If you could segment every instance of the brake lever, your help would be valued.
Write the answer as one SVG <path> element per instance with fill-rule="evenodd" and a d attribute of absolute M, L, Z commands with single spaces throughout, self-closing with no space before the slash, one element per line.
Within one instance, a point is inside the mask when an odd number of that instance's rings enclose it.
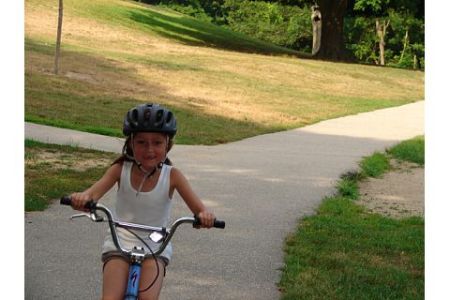
<path fill-rule="evenodd" d="M 86 217 L 95 222 L 103 222 L 104 220 L 104 218 L 100 216 L 99 216 L 94 212 L 90 212 L 92 213 L 82 213 L 73 215 L 69 218 L 72 220 L 76 218 L 85 217 Z"/>

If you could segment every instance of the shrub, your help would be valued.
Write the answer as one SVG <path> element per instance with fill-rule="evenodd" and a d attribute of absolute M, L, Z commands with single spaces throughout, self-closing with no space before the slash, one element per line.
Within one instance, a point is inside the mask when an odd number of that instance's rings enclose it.
<path fill-rule="evenodd" d="M 293 49 L 307 51 L 311 49 L 312 39 L 312 31 L 309 8 L 302 8 L 298 6 L 294 6 L 282 5 L 278 3 L 271 3 L 262 1 L 236 0 L 225 0 L 224 7 L 226 18 L 228 25 L 232 30 L 246 34 L 262 40 Z"/>

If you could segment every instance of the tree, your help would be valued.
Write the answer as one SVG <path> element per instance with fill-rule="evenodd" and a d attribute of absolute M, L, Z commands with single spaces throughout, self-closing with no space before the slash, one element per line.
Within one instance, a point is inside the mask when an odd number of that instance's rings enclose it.
<path fill-rule="evenodd" d="M 321 35 L 320 48 L 314 56 L 314 57 L 322 59 L 338 60 L 347 60 L 348 58 L 346 51 L 344 40 L 344 17 L 346 13 L 348 1 L 346 0 L 319 0 L 317 3 L 321 12 L 322 22 L 322 31 Z"/>
<path fill-rule="evenodd" d="M 388 27 L 390 22 L 389 17 L 386 16 L 387 10 L 386 8 L 389 4 L 389 0 L 356 0 L 354 6 L 354 10 L 363 12 L 367 11 L 376 16 L 375 21 L 376 33 L 378 38 L 379 50 L 379 58 L 378 63 L 381 65 L 385 65 L 385 46 L 386 44 L 385 39 Z"/>
<path fill-rule="evenodd" d="M 63 10 L 63 0 L 59 0 L 58 20 L 57 34 L 56 47 L 55 56 L 55 60 L 54 73 L 57 75 L 59 71 L 59 60 L 60 54 L 61 36 L 62 30 Z"/>
<path fill-rule="evenodd" d="M 389 19 L 385 20 L 382 20 L 382 24 L 379 19 L 378 17 L 375 21 L 376 23 L 376 30 L 378 38 L 379 50 L 379 64 L 384 66 L 385 64 L 385 44 L 386 46 L 385 39 L 386 33 L 389 26 L 390 21 Z"/>
<path fill-rule="evenodd" d="M 369 63 L 373 62 L 380 65 L 387 65 L 408 68 L 423 68 L 424 58 L 424 0 L 349 0 L 349 10 L 346 19 L 346 40 L 347 46 L 358 60 Z"/>

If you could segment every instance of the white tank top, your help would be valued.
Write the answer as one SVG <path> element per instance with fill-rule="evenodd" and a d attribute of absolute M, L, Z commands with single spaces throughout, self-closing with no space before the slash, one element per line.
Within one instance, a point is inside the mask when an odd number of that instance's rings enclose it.
<path fill-rule="evenodd" d="M 171 166 L 164 164 L 161 170 L 156 186 L 149 192 L 138 192 L 131 186 L 131 170 L 134 163 L 124 160 L 122 168 L 119 188 L 117 192 L 113 213 L 116 219 L 121 221 L 159 227 L 167 227 L 169 219 L 172 203 L 171 199 L 169 195 Z M 148 248 L 132 234 L 121 228 L 117 228 L 119 240 L 123 248 L 130 250 L 135 246 L 142 247 L 148 253 L 150 252 Z M 117 250 L 113 242 L 109 229 L 108 230 L 103 247 L 103 253 Z M 148 238 L 149 233 L 134 230 L 133 232 L 139 235 L 152 249 L 152 251 L 156 251 L 160 245 L 153 242 Z M 170 242 L 161 255 L 170 260 L 172 255 L 172 246 Z"/>

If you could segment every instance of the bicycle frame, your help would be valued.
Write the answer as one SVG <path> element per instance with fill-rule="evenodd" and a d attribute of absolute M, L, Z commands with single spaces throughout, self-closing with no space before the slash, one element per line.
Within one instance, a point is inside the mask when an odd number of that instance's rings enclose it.
<path fill-rule="evenodd" d="M 169 228 L 161 227 L 156 227 L 133 223 L 124 222 L 115 220 L 110 210 L 105 206 L 90 200 L 86 205 L 86 208 L 90 210 L 90 214 L 84 213 L 75 215 L 70 218 L 73 219 L 79 217 L 87 217 L 96 222 L 104 222 L 103 218 L 97 215 L 96 210 L 102 211 L 106 215 L 113 241 L 117 249 L 125 255 L 129 257 L 131 261 L 128 278 L 126 294 L 124 300 L 137 300 L 139 292 L 139 284 L 141 275 L 142 263 L 147 257 L 155 257 L 163 252 L 173 236 L 178 226 L 184 223 L 191 223 L 193 226 L 200 225 L 200 221 L 195 217 L 183 217 L 176 220 Z M 118 238 L 116 228 L 118 227 L 155 233 L 156 231 L 162 240 L 160 247 L 154 252 L 150 253 L 146 253 L 142 247 L 134 247 L 132 250 L 128 250 L 122 247 Z M 71 199 L 68 197 L 63 197 L 59 203 L 63 205 L 71 205 Z M 214 227 L 219 228 L 224 228 L 226 222 L 215 220 Z"/>
<path fill-rule="evenodd" d="M 143 249 L 135 248 L 132 252 L 131 257 L 132 261 L 130 265 L 128 278 L 127 287 L 124 300 L 133 300 L 137 299 L 139 292 L 139 287 L 142 264 L 145 257 L 145 253 Z"/>

